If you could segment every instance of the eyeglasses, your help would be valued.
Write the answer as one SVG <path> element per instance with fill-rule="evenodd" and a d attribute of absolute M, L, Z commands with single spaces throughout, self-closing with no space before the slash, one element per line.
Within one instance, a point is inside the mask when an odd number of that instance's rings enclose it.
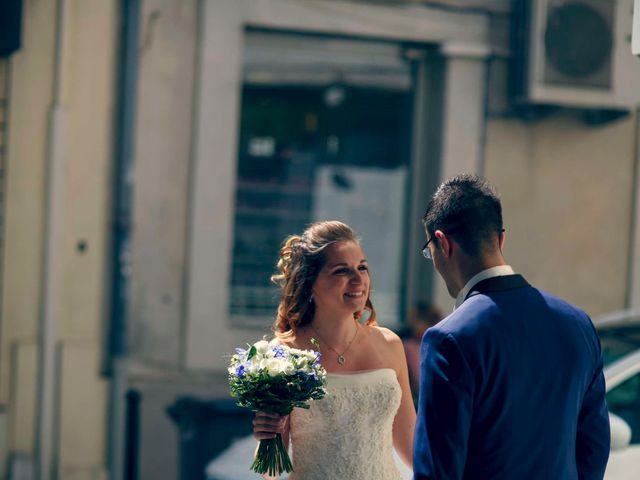
<path fill-rule="evenodd" d="M 433 240 L 433 237 L 426 242 L 422 249 L 422 253 L 425 258 L 429 260 L 430 260 L 433 258 L 430 250 L 428 247 L 429 243 Z"/>
<path fill-rule="evenodd" d="M 435 237 L 432 237 L 426 242 L 422 248 L 422 253 L 425 258 L 429 260 L 433 259 L 430 249 L 428 248 L 429 244 L 434 238 Z M 504 228 L 503 227 L 500 231 L 502 233 L 506 232 Z M 449 229 L 448 234 L 449 234 L 453 233 Z"/>

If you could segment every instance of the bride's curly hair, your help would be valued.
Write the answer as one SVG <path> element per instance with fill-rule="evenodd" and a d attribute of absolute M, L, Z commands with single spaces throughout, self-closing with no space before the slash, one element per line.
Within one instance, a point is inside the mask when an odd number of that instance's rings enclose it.
<path fill-rule="evenodd" d="M 347 225 L 338 221 L 320 221 L 310 225 L 301 236 L 295 235 L 289 236 L 284 242 L 280 250 L 277 265 L 278 273 L 272 275 L 271 280 L 281 287 L 281 295 L 274 327 L 275 335 L 285 337 L 294 334 L 297 329 L 312 322 L 315 311 L 315 303 L 310 301 L 313 285 L 326 260 L 325 250 L 331 245 L 341 241 L 351 241 L 360 246 L 358 235 Z M 376 314 L 368 293 L 365 308 L 371 312 L 365 324 L 370 325 L 376 325 Z M 354 318 L 358 321 L 361 317 L 363 312 L 354 312 Z"/>

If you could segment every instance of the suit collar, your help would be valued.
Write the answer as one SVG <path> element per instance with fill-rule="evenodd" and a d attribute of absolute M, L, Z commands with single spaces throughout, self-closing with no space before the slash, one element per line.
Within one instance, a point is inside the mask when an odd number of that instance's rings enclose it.
<path fill-rule="evenodd" d="M 500 265 L 498 266 L 492 267 L 479 272 L 470 279 L 468 281 L 462 289 L 457 295 L 454 310 L 460 306 L 469 295 L 469 292 L 480 282 L 490 278 L 501 276 L 515 274 L 510 265 Z"/>
<path fill-rule="evenodd" d="M 468 294 L 466 298 L 479 294 L 483 294 L 491 292 L 502 291 L 525 287 L 530 285 L 520 274 L 513 274 L 511 275 L 501 276 L 489 278 L 478 282 Z"/>

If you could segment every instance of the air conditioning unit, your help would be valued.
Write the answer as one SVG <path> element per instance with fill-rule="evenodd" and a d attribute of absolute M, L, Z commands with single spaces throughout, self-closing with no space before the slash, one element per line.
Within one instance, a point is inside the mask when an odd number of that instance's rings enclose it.
<path fill-rule="evenodd" d="M 634 0 L 515 0 L 514 5 L 514 17 L 512 41 L 512 48 L 514 55 L 514 71 L 512 96 L 517 105 L 555 105 L 593 109 L 608 109 L 629 110 L 640 104 L 640 64 L 631 51 Z"/>

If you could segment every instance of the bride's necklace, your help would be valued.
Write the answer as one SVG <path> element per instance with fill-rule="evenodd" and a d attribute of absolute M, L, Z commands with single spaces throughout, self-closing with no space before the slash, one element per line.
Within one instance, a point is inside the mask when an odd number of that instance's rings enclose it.
<path fill-rule="evenodd" d="M 326 342 L 324 340 L 319 333 L 314 327 L 313 324 L 309 324 L 311 328 L 317 335 L 322 342 L 330 349 L 337 354 L 336 360 L 338 364 L 343 365 L 347 359 L 343 356 L 349 349 L 357 336 L 359 329 L 356 323 L 356 330 L 354 335 L 349 343 L 342 353 L 339 352 Z"/>

